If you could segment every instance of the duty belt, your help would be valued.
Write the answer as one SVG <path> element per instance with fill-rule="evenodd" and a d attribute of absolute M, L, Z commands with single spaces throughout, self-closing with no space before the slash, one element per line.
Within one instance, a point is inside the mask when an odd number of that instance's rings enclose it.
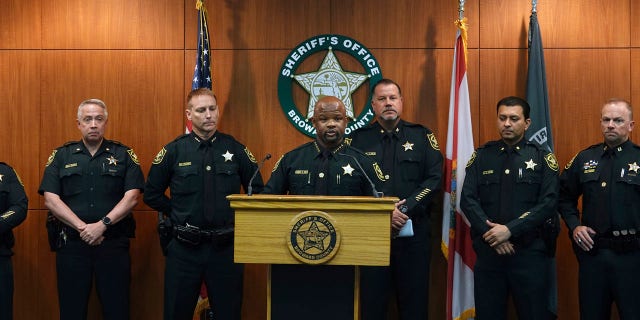
<path fill-rule="evenodd" d="M 182 242 L 193 245 L 197 245 L 210 242 L 221 246 L 233 243 L 234 229 L 233 227 L 229 227 L 218 229 L 200 229 L 199 227 L 193 226 L 187 223 L 185 226 L 178 225 L 173 227 L 173 234 L 176 239 Z"/>
<path fill-rule="evenodd" d="M 603 249 L 609 249 L 617 253 L 626 253 L 635 251 L 640 249 L 640 237 L 635 229 L 629 229 L 627 230 L 615 230 L 597 238 L 596 243 L 596 247 Z"/>

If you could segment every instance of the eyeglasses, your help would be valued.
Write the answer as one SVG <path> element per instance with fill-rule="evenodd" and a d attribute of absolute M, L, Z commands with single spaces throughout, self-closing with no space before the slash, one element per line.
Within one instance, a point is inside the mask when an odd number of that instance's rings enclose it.
<path fill-rule="evenodd" d="M 103 116 L 98 116 L 94 117 L 88 116 L 81 119 L 81 122 L 85 124 L 89 124 L 93 121 L 94 121 L 98 124 L 101 124 L 105 122 L 106 120 L 107 119 Z"/>

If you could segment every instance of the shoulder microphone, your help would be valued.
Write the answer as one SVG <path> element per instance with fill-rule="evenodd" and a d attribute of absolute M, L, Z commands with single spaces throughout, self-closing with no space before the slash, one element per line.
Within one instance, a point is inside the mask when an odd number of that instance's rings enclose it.
<path fill-rule="evenodd" d="M 252 183 L 257 174 L 266 161 L 267 160 L 271 158 L 271 154 L 269 153 L 268 152 L 259 164 L 249 181 L 247 191 L 247 195 L 250 196 L 253 194 L 252 191 Z"/>
<path fill-rule="evenodd" d="M 371 186 L 373 195 L 376 199 L 382 197 L 382 192 L 378 192 L 374 184 L 355 156 L 343 153 L 338 153 L 338 155 L 342 156 L 346 156 L 352 158 L 354 161 L 356 165 L 365 177 Z"/>

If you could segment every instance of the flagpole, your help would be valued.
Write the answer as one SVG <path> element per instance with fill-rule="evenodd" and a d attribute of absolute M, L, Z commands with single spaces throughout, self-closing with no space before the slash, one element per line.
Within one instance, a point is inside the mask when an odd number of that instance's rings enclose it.
<path fill-rule="evenodd" d="M 538 13 L 537 12 L 537 2 L 539 1 L 535 0 L 532 0 L 532 14 Z"/>
<path fill-rule="evenodd" d="M 464 16 L 464 7 L 466 0 L 459 0 L 459 19 L 462 20 Z"/>

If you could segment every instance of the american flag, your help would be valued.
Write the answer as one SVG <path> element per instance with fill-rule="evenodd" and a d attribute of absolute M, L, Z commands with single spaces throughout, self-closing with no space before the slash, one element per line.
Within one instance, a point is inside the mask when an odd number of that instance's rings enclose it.
<path fill-rule="evenodd" d="M 212 89 L 211 67 L 210 62 L 210 41 L 208 27 L 207 11 L 203 1 L 201 0 L 196 0 L 196 8 L 198 11 L 198 35 L 196 60 L 192 82 L 192 90 L 205 87 L 211 89 Z M 192 126 L 191 122 L 187 120 L 186 129 L 187 133 L 191 131 Z"/>

